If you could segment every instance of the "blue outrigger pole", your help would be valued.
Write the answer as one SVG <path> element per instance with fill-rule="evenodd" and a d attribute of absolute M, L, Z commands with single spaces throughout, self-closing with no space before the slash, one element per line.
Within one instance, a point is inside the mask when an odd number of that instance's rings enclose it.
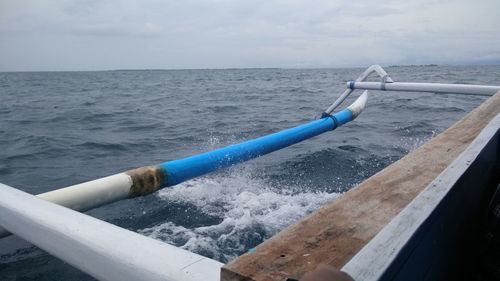
<path fill-rule="evenodd" d="M 331 130 L 333 130 L 346 123 L 355 119 L 361 111 L 354 110 L 354 106 L 350 107 L 331 115 L 324 113 L 320 119 L 292 128 L 258 138 L 200 154 L 177 160 L 170 161 L 160 164 L 159 167 L 164 174 L 163 186 L 171 186 L 196 177 L 239 163 L 264 155 L 289 146 Z M 363 94 L 358 102 L 352 105 L 365 106 L 367 94 Z"/>
<path fill-rule="evenodd" d="M 178 184 L 182 182 L 223 168 L 261 156 L 335 129 L 344 124 L 355 119 L 362 111 L 366 104 L 368 94 L 366 90 L 355 102 L 345 109 L 335 113 L 325 112 L 320 119 L 292 128 L 258 138 L 211 151 L 187 157 L 182 159 L 165 162 L 158 165 L 142 167 L 125 172 L 60 189 L 37 195 L 42 199 L 79 211 L 85 211 L 120 200 L 150 194 L 162 188 Z M 9 234 L 0 227 L 0 237 Z"/>

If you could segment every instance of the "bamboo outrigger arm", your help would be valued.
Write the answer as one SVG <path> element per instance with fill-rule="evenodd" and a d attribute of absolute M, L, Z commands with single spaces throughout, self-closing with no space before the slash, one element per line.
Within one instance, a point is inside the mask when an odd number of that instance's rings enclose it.
<path fill-rule="evenodd" d="M 344 124 L 355 119 L 364 110 L 369 92 L 366 91 L 350 106 L 334 114 L 324 114 L 321 119 L 312 121 L 302 125 L 252 140 L 177 160 L 165 162 L 158 165 L 142 167 L 106 177 L 56 190 L 37 195 L 39 198 L 82 212 L 124 199 L 147 195 L 165 187 L 172 186 L 193 178 L 242 162 L 261 156 L 335 129 Z M 0 226 L 0 237 L 8 236 L 9 232 Z"/>

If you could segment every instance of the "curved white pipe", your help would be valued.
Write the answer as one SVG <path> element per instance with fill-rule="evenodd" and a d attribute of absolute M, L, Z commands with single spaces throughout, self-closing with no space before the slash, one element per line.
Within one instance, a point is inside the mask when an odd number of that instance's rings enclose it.
<path fill-rule="evenodd" d="M 366 106 L 368 97 L 368 92 L 369 91 L 365 90 L 362 95 L 355 100 L 356 101 L 346 108 L 351 111 L 353 115 L 353 119 L 354 119 L 363 111 Z"/>
<path fill-rule="evenodd" d="M 389 76 L 385 70 L 379 65 L 372 65 L 365 70 L 355 81 L 362 81 L 366 79 L 370 74 L 374 73 L 374 72 L 378 74 L 385 84 L 386 83 L 392 83 L 393 81 Z M 333 104 L 329 106 L 327 110 L 325 110 L 325 113 L 330 114 L 355 90 L 353 89 L 347 88 L 341 95 Z"/>

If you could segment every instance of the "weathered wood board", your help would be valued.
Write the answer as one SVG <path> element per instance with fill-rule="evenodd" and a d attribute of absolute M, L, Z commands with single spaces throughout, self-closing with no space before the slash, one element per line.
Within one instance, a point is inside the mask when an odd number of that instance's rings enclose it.
<path fill-rule="evenodd" d="M 288 277 L 297 278 L 321 265 L 329 265 L 340 268 L 344 265 L 435 178 L 466 148 L 491 119 L 500 113 L 500 91 L 451 127 L 419 148 L 360 184 L 329 205 L 325 206 L 274 236 L 257 247 L 255 252 L 245 254 L 224 266 L 221 273 L 221 281 L 247 280 L 263 281 L 272 280 L 283 280 Z"/>

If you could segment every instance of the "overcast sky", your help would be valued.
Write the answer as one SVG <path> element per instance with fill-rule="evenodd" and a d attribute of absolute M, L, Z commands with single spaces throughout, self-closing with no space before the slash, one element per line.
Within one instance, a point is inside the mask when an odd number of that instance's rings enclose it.
<path fill-rule="evenodd" d="M 385 0 L 381 1 L 365 0 L 250 0 L 246 1 L 232 0 L 199 1 L 193 0 L 133 0 L 0 0 L 0 71 L 138 69 L 280 67 L 328 67 L 365 66 L 375 63 L 384 65 L 401 64 L 500 64 L 500 0 Z"/>

